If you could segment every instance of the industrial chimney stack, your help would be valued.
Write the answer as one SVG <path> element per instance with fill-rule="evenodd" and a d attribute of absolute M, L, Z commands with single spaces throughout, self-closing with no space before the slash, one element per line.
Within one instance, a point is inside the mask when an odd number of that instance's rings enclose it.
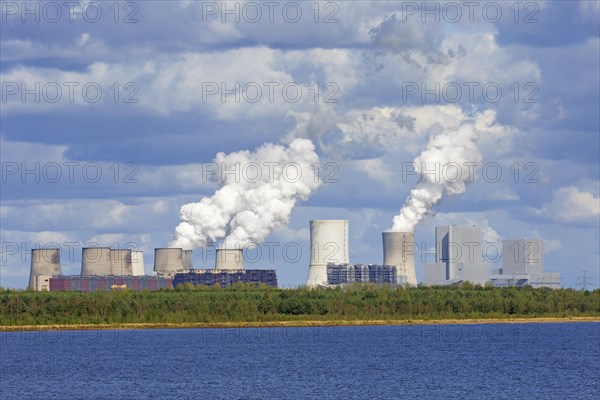
<path fill-rule="evenodd" d="M 157 274 L 162 275 L 174 275 L 175 273 L 184 269 L 183 258 L 183 250 L 180 248 L 155 248 L 154 266 L 154 270 Z"/>
<path fill-rule="evenodd" d="M 395 265 L 397 268 L 398 283 L 404 283 L 409 285 L 416 286 L 417 282 L 414 263 L 414 233 L 410 232 L 398 232 L 388 231 L 382 233 L 383 243 L 383 254 L 384 256 L 383 265 Z"/>
<path fill-rule="evenodd" d="M 29 281 L 29 288 L 35 288 L 36 275 L 52 276 L 61 274 L 60 257 L 60 249 L 33 249 L 31 252 L 31 265 Z"/>
<path fill-rule="evenodd" d="M 216 253 L 215 264 L 215 269 L 221 270 L 224 269 L 240 270 L 244 269 L 243 250 L 241 249 L 217 249 Z"/>
<path fill-rule="evenodd" d="M 108 276 L 112 274 L 111 251 L 110 247 L 90 247 L 82 249 L 82 261 L 81 276 Z"/>
<path fill-rule="evenodd" d="M 349 224 L 348 220 L 312 220 L 310 224 L 311 256 L 307 281 L 307 285 L 313 287 L 327 284 L 327 264 L 349 264 L 349 258 L 348 242 Z"/>

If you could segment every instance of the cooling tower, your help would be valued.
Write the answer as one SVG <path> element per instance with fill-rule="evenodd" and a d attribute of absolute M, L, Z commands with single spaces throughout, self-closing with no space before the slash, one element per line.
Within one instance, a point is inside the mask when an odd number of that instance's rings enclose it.
<path fill-rule="evenodd" d="M 311 252 L 311 256 L 307 281 L 307 285 L 313 287 L 327 284 L 327 264 L 331 263 L 336 264 L 349 264 L 348 238 L 349 226 L 348 220 L 315 220 L 310 222 Z"/>
<path fill-rule="evenodd" d="M 411 232 L 393 232 L 390 231 L 382 233 L 383 241 L 383 254 L 384 256 L 383 265 L 397 265 L 398 283 L 406 283 L 415 286 L 417 285 L 414 263 L 414 234 Z"/>
<path fill-rule="evenodd" d="M 161 274 L 172 273 L 176 271 L 180 271 L 184 269 L 183 260 L 183 252 L 181 248 L 155 248 L 154 267 L 154 271 Z"/>
<path fill-rule="evenodd" d="M 243 250 L 241 249 L 217 249 L 216 253 L 215 264 L 215 269 L 244 269 Z"/>
<path fill-rule="evenodd" d="M 101 276 L 107 276 L 112 274 L 111 255 L 111 249 L 107 247 L 91 247 L 82 249 L 82 261 L 81 276 L 90 276 L 94 275 Z"/>
<path fill-rule="evenodd" d="M 193 269 L 192 252 L 192 250 L 184 250 L 182 251 L 183 265 L 185 269 Z"/>
<path fill-rule="evenodd" d="M 128 249 L 111 249 L 111 265 L 112 275 L 119 276 L 127 276 L 134 275 L 133 271 L 132 260 L 132 251 Z"/>
<path fill-rule="evenodd" d="M 33 249 L 31 252 L 31 265 L 29 281 L 29 287 L 34 288 L 35 284 L 35 275 L 47 275 L 49 276 L 61 274 L 60 257 L 60 249 Z"/>
<path fill-rule="evenodd" d="M 132 251 L 131 254 L 131 260 L 133 272 L 134 277 L 135 276 L 143 276 L 145 273 L 144 269 L 144 265 L 143 252 L 141 251 Z"/>

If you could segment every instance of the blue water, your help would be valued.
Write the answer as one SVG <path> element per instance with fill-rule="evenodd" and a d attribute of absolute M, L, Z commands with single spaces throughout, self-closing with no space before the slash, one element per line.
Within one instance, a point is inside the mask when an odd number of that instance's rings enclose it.
<path fill-rule="evenodd" d="M 210 399 L 386 399 L 409 398 L 432 399 L 572 399 L 598 398 L 600 392 L 600 323 L 560 323 L 552 324 L 444 325 L 421 326 L 215 329 L 13 332 L 0 334 L 0 398 L 71 399 L 153 398 Z"/>

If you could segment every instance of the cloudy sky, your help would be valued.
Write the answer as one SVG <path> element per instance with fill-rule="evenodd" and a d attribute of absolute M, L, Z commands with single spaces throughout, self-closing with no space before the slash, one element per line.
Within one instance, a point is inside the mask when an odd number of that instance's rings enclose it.
<path fill-rule="evenodd" d="M 312 140 L 318 162 L 309 172 L 321 182 L 298 190 L 281 184 L 273 196 L 288 195 L 295 207 L 283 210 L 269 225 L 261 256 L 247 267 L 277 269 L 281 287 L 305 283 L 309 257 L 308 220 L 349 218 L 351 262 L 382 262 L 381 231 L 388 229 L 418 179 L 412 164 L 435 136 L 468 127 L 474 131 L 480 161 L 464 193 L 445 197 L 414 230 L 421 249 L 434 248 L 434 226 L 449 224 L 479 225 L 492 250 L 502 239 L 537 238 L 545 240 L 545 270 L 561 272 L 564 286 L 578 287 L 578 278 L 585 269 L 597 287 L 599 280 L 599 140 L 600 3 L 596 1 L 480 2 L 472 6 L 459 2 L 429 2 L 424 10 L 420 2 L 374 1 L 340 2 L 232 2 L 170 1 L 104 2 L 2 2 L 0 79 L 2 83 L 0 142 L 2 163 L 1 216 L 1 286 L 24 288 L 28 280 L 31 248 L 57 244 L 61 247 L 63 273 L 74 274 L 80 271 L 81 248 L 87 245 L 136 246 L 145 252 L 145 272 L 151 273 L 154 247 L 165 247 L 173 240 L 182 205 L 211 197 L 221 186 L 214 178 L 215 159 L 258 160 L 259 164 L 287 160 L 295 138 Z M 213 255 L 197 250 L 193 258 L 196 267 L 212 267 Z M 273 143 L 278 156 L 257 158 L 252 154 L 265 143 Z M 422 261 L 433 257 L 417 254 L 417 278 L 423 279 Z M 498 265 L 493 249 L 487 257 Z M 247 181 L 243 191 L 254 189 Z"/>

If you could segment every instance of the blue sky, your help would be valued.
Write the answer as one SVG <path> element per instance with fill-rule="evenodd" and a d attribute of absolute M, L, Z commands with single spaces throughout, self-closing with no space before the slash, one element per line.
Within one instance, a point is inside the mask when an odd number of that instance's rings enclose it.
<path fill-rule="evenodd" d="M 600 10 L 599 1 L 556 1 L 520 2 L 517 13 L 513 2 L 483 2 L 472 11 L 459 1 L 460 19 L 445 1 L 427 3 L 437 15 L 424 13 L 417 2 L 281 2 L 271 13 L 267 3 L 178 1 L 121 2 L 117 16 L 112 2 L 80 2 L 71 10 L 60 2 L 30 2 L 33 13 L 24 13 L 21 2 L 2 2 L 0 73 L 2 92 L 0 137 L 2 162 L 1 221 L 2 260 L 0 285 L 25 288 L 29 272 L 28 249 L 57 242 L 62 247 L 64 273 L 79 273 L 81 248 L 86 243 L 105 245 L 133 243 L 145 252 L 146 273 L 152 270 L 153 248 L 167 246 L 179 221 L 179 206 L 211 196 L 219 186 L 202 175 L 203 168 L 220 152 L 253 151 L 266 141 L 284 145 L 297 137 L 314 141 L 324 176 L 333 176 L 306 200 L 298 202 L 287 223 L 275 228 L 266 241 L 280 244 L 272 261 L 265 255 L 250 267 L 276 268 L 282 287 L 304 284 L 308 267 L 308 220 L 342 218 L 350 220 L 350 256 L 352 262 L 381 262 L 381 231 L 388 229 L 415 183 L 415 176 L 403 176 L 403 170 L 425 149 L 430 137 L 470 122 L 477 129 L 482 164 L 465 193 L 444 199 L 415 231 L 417 242 L 433 248 L 435 225 L 472 223 L 482 227 L 487 242 L 526 237 L 545 239 L 545 270 L 561 272 L 564 286 L 577 287 L 580 272 L 587 269 L 597 287 L 600 278 L 599 162 Z M 236 83 L 248 89 L 237 102 L 233 95 L 221 99 L 221 85 L 234 90 Z M 299 243 L 303 257 L 285 256 L 280 249 L 287 243 Z M 212 258 L 196 250 L 194 261 L 199 268 L 212 266 Z M 497 163 L 503 176 L 493 183 L 484 167 Z M 303 89 L 298 99 L 281 90 L 285 85 Z M 417 278 L 423 279 L 422 263 L 417 259 Z M 224 12 L 238 9 L 240 17 Z M 276 85 L 270 100 L 269 84 Z M 263 93 L 254 97 L 257 85 Z M 98 87 L 103 96 L 96 101 Z"/>

